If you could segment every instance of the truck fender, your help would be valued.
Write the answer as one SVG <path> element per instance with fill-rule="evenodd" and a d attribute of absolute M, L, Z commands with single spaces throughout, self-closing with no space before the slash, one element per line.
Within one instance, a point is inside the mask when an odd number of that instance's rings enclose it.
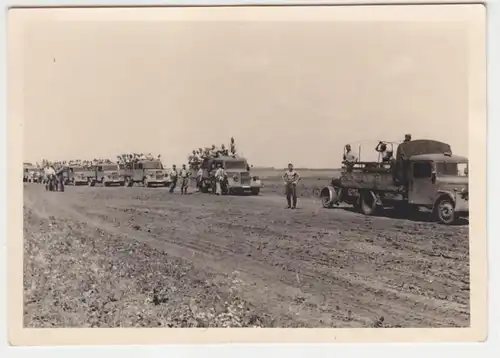
<path fill-rule="evenodd" d="M 432 210 L 432 213 L 435 213 L 436 207 L 441 200 L 445 198 L 450 200 L 453 204 L 454 205 L 456 204 L 455 197 L 454 199 L 454 194 L 448 191 L 439 191 L 438 194 L 438 196 L 434 202 Z"/>
<path fill-rule="evenodd" d="M 319 195 L 322 201 L 322 204 L 324 208 L 332 208 L 334 204 L 336 204 L 338 200 L 338 196 L 337 192 L 333 186 L 326 186 L 320 191 L 320 195 Z"/>

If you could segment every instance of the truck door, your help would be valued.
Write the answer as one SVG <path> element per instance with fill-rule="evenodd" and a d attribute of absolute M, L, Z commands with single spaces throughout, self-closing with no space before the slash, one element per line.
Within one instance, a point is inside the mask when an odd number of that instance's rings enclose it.
<path fill-rule="evenodd" d="M 417 161 L 410 164 L 409 192 L 408 199 L 410 204 L 425 205 L 433 205 L 436 191 L 432 176 L 433 170 L 432 162 L 428 161 Z"/>

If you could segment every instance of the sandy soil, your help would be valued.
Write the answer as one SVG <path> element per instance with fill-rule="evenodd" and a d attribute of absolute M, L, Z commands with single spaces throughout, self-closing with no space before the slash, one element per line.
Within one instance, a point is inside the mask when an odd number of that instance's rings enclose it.
<path fill-rule="evenodd" d="M 305 178 L 299 186 L 299 209 L 286 210 L 280 180 L 268 176 L 261 194 L 256 197 L 218 197 L 206 194 L 170 195 L 165 188 L 134 188 L 68 187 L 64 193 L 46 193 L 42 185 L 24 184 L 24 237 L 25 243 L 24 274 L 25 326 L 32 327 L 200 327 L 244 326 L 279 327 L 453 327 L 469 325 L 469 259 L 468 226 L 445 226 L 431 222 L 364 216 L 344 208 L 324 209 L 313 194 L 326 183 L 326 179 Z"/>

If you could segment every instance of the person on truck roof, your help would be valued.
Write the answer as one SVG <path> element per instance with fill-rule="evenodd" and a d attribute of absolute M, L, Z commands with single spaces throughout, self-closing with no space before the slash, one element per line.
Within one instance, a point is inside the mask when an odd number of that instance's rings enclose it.
<path fill-rule="evenodd" d="M 412 140 L 411 134 L 405 134 L 405 137 L 404 142 L 408 142 Z"/>

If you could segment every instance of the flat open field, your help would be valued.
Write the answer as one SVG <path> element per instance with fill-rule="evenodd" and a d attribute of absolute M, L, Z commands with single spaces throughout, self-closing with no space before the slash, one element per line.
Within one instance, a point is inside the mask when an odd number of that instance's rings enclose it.
<path fill-rule="evenodd" d="M 280 173 L 260 173 L 265 185 L 259 196 L 237 197 L 202 194 L 170 195 L 165 188 L 134 188 L 67 187 L 65 192 L 46 192 L 42 185 L 24 184 L 24 273 L 25 327 L 221 327 L 225 326 L 302 327 L 452 327 L 469 325 L 469 259 L 468 226 L 445 226 L 430 222 L 377 217 L 367 217 L 344 208 L 324 209 L 313 194 L 328 181 L 329 173 L 315 174 L 300 172 L 304 178 L 299 187 L 298 210 L 286 210 Z"/>

